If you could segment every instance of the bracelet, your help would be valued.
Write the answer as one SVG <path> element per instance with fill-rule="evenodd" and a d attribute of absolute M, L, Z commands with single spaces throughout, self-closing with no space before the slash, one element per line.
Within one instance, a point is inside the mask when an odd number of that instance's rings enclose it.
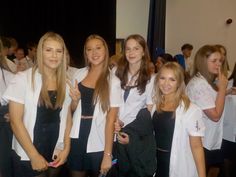
<path fill-rule="evenodd" d="M 111 157 L 112 159 L 113 157 L 111 153 L 105 153 L 104 151 L 104 154 Z"/>

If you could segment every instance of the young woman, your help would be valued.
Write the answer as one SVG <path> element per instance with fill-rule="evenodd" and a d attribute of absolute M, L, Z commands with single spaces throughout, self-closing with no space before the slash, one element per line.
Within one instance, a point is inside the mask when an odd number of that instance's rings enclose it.
<path fill-rule="evenodd" d="M 114 130 L 114 123 L 116 119 L 119 107 L 121 103 L 121 94 L 120 81 L 109 69 L 109 56 L 108 47 L 104 39 L 97 35 L 90 35 L 86 40 L 84 47 L 84 55 L 87 65 L 85 68 L 80 69 L 74 74 L 75 86 L 71 91 L 72 92 L 73 100 L 72 109 L 74 110 L 73 119 L 73 124 L 70 136 L 71 136 L 71 151 L 68 160 L 68 164 L 73 177 L 87 177 L 85 176 L 95 177 L 99 175 L 99 173 L 106 174 L 111 167 L 112 163 L 112 147 L 114 136 L 113 132 Z"/>
<path fill-rule="evenodd" d="M 185 93 L 184 75 L 183 70 L 179 64 L 175 62 L 169 62 L 164 64 L 158 73 L 155 82 L 155 94 L 154 98 L 155 104 L 152 111 L 153 117 L 153 123 L 157 147 L 157 166 L 156 177 L 181 177 L 185 176 L 192 177 L 205 177 L 204 153 L 201 139 L 204 135 L 205 128 L 202 119 L 201 121 L 202 112 L 197 106 L 191 103 Z"/>
<path fill-rule="evenodd" d="M 42 177 L 48 176 L 50 177 L 55 175 L 58 170 L 55 168 L 50 168 L 50 166 L 57 167 L 64 163 L 69 152 L 70 146 L 69 136 L 70 126 L 70 120 L 66 115 L 70 116 L 69 106 L 71 101 L 69 94 L 69 89 L 66 89 L 66 47 L 64 41 L 60 35 L 52 32 L 48 32 L 42 36 L 39 42 L 37 50 L 37 64 L 33 67 L 23 72 L 19 72 L 11 82 L 8 87 L 3 97 L 9 101 L 10 119 L 11 126 L 14 134 L 13 141 L 13 147 L 14 153 L 13 157 L 14 175 L 18 177 L 31 177 L 35 176 Z"/>
<path fill-rule="evenodd" d="M 116 132 L 120 131 L 121 127 L 123 127 L 123 131 L 118 134 L 117 139 L 118 141 L 117 148 L 128 148 L 134 145 L 130 143 L 129 139 L 132 135 L 128 133 L 128 127 L 134 126 L 132 124 L 136 119 L 139 113 L 143 108 L 147 108 L 150 110 L 153 103 L 152 100 L 152 93 L 154 80 L 154 76 L 149 71 L 149 66 L 150 58 L 148 48 L 145 39 L 141 36 L 137 34 L 132 35 L 128 36 L 124 43 L 124 52 L 122 58 L 119 60 L 117 69 L 115 74 L 121 79 L 122 95 L 123 99 L 119 114 L 119 119 L 116 123 Z M 141 153 L 143 149 L 140 151 L 127 150 L 128 151 L 133 153 L 133 159 L 125 162 L 125 159 L 117 154 L 119 166 L 119 173 L 125 176 L 138 176 L 138 173 L 144 175 L 148 176 L 152 176 L 155 171 L 156 165 L 154 157 L 155 157 L 155 143 L 153 138 L 153 144 L 151 141 L 149 148 L 145 148 L 145 153 L 147 158 L 140 163 L 137 159 L 141 157 Z M 143 127 L 140 131 L 152 130 L 152 127 L 147 128 Z M 147 123 L 149 121 L 148 117 L 150 116 L 148 111 L 144 111 L 147 116 L 146 119 Z M 138 128 L 136 125 L 133 131 L 137 131 L 134 134 L 138 135 Z M 146 146 L 145 141 L 140 141 L 142 147 Z M 125 166 L 126 163 L 130 163 L 130 165 Z M 124 144 L 128 144 L 129 142 L 129 146 L 125 146 Z M 133 163 L 136 163 L 135 168 Z M 124 165 L 123 167 L 120 165 Z"/>
<path fill-rule="evenodd" d="M 203 142 L 205 152 L 206 160 L 206 165 L 209 176 L 217 176 L 219 169 L 219 165 L 221 165 L 223 161 L 221 152 L 220 150 L 222 141 L 223 131 L 223 120 L 222 116 L 224 109 L 226 90 L 228 81 L 224 74 L 221 71 L 222 61 L 221 54 L 218 48 L 214 46 L 209 45 L 205 45 L 199 49 L 195 55 L 193 71 L 193 77 L 190 81 L 187 86 L 187 93 L 191 101 L 197 105 L 202 109 L 204 113 L 202 118 L 206 127 L 206 133 Z M 217 82 L 215 81 L 217 77 Z"/>

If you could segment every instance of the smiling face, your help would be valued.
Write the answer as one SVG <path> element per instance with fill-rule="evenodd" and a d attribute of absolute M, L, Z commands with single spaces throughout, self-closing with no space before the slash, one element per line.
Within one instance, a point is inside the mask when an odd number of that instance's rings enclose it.
<path fill-rule="evenodd" d="M 142 46 L 134 39 L 129 39 L 126 44 L 125 49 L 125 54 L 127 59 L 130 65 L 131 64 L 135 64 L 140 65 L 142 60 L 142 58 L 144 55 L 144 50 Z"/>
<path fill-rule="evenodd" d="M 158 86 L 163 95 L 168 96 L 173 96 L 173 98 L 177 90 L 178 84 L 177 79 L 173 71 L 173 70 L 165 68 L 160 71 L 160 75 L 158 81 Z"/>
<path fill-rule="evenodd" d="M 45 68 L 49 69 L 54 70 L 58 68 L 62 62 L 63 56 L 63 46 L 57 41 L 49 38 L 49 39 L 46 40 L 43 45 L 43 52 L 42 52 L 44 68 L 47 69 Z"/>
<path fill-rule="evenodd" d="M 219 69 L 221 68 L 222 62 L 222 57 L 220 53 L 219 52 L 215 52 L 211 54 L 207 59 L 207 66 L 209 73 L 216 75 L 219 73 Z"/>
<path fill-rule="evenodd" d="M 88 60 L 88 64 L 89 63 L 92 65 L 90 66 L 95 66 L 102 65 L 105 60 L 105 58 L 106 52 L 105 47 L 102 41 L 98 39 L 93 38 L 95 39 L 91 39 L 86 43 L 85 50 L 85 54 Z"/>

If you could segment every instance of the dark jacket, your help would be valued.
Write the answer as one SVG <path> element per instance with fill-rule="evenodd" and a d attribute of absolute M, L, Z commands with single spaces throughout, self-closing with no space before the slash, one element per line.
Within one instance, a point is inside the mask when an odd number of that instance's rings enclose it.
<path fill-rule="evenodd" d="M 117 155 L 118 161 L 119 177 L 146 177 L 151 176 L 155 173 L 156 169 L 156 145 L 154 136 L 153 131 L 153 127 L 150 113 L 146 108 L 139 111 L 135 120 L 123 128 L 122 131 L 129 135 L 129 144 L 124 145 L 117 143 Z"/>

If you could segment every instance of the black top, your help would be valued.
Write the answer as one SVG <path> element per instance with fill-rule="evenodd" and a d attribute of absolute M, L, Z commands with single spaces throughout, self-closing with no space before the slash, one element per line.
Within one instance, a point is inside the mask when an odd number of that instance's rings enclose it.
<path fill-rule="evenodd" d="M 158 112 L 156 110 L 153 116 L 153 123 L 155 135 L 156 142 L 157 144 L 157 148 L 159 148 L 163 150 L 166 150 L 170 152 L 172 143 L 173 133 L 174 133 L 175 119 L 174 112 L 170 111 L 166 111 Z"/>
<path fill-rule="evenodd" d="M 81 100 L 82 114 L 80 115 L 87 116 L 93 116 L 94 109 L 93 98 L 94 89 L 92 88 L 87 87 L 85 86 L 80 82 L 78 85 L 81 96 Z"/>
<path fill-rule="evenodd" d="M 54 109 L 52 108 L 48 108 L 44 105 L 39 105 L 37 109 L 36 125 L 37 124 L 43 124 L 56 123 L 60 122 L 60 118 L 59 114 L 61 110 L 61 108 Z M 53 106 L 54 106 L 56 102 L 56 98 L 57 92 L 55 91 L 48 91 L 51 102 Z"/>

